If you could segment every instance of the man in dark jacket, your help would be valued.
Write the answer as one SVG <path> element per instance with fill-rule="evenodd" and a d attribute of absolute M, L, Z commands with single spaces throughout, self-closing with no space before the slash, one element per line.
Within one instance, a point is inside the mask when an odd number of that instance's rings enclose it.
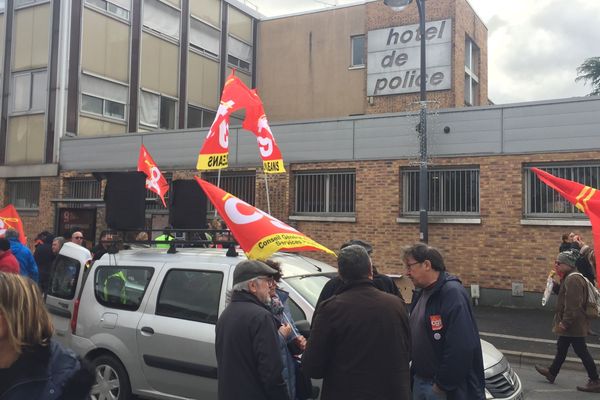
<path fill-rule="evenodd" d="M 380 290 L 398 296 L 402 298 L 398 288 L 392 279 L 386 275 L 378 273 L 377 269 L 372 264 L 373 274 L 373 284 Z M 340 276 L 336 276 L 328 281 L 323 287 L 320 294 L 315 307 L 316 309 L 320 303 L 336 294 L 340 293 L 343 289 L 344 283 Z M 351 245 L 358 245 L 364 248 L 370 257 L 373 251 L 372 245 L 367 242 L 360 240 L 351 240 L 341 245 L 340 250 Z"/>
<path fill-rule="evenodd" d="M 265 400 L 289 400 L 288 390 L 282 375 L 283 363 L 280 352 L 277 328 L 278 324 L 267 307 L 270 301 L 270 286 L 274 284 L 273 275 L 278 272 L 260 261 L 244 260 L 237 265 L 234 272 L 231 302 L 217 321 L 215 345 L 218 369 L 218 400 L 237 400 L 242 399 Z"/>
<path fill-rule="evenodd" d="M 459 279 L 447 273 L 443 259 L 439 251 L 425 244 L 420 243 L 404 249 L 403 258 L 408 276 L 419 290 L 415 293 L 411 307 L 410 321 L 412 340 L 412 360 L 411 371 L 413 375 L 413 400 L 432 399 L 435 395 L 444 396 L 449 400 L 485 400 L 485 383 L 481 345 L 477 326 L 468 296 Z"/>
<path fill-rule="evenodd" d="M 53 262 L 56 257 L 52 250 L 52 242 L 54 237 L 49 231 L 43 231 L 38 234 L 35 241 L 35 249 L 33 255 L 35 261 L 38 267 L 39 277 L 39 284 L 43 293 L 46 293 L 50 275 L 50 270 Z"/>
<path fill-rule="evenodd" d="M 325 301 L 316 309 L 310 336 L 302 360 L 303 371 L 312 378 L 323 378 L 321 400 L 342 399 L 346 400 L 361 399 L 394 400 L 408 400 L 410 396 L 410 377 L 409 373 L 410 345 L 410 337 L 407 311 L 401 298 L 380 291 L 373 285 L 371 260 L 364 248 L 357 245 L 351 245 L 342 249 L 338 256 L 339 273 L 345 284 L 342 292 Z"/>

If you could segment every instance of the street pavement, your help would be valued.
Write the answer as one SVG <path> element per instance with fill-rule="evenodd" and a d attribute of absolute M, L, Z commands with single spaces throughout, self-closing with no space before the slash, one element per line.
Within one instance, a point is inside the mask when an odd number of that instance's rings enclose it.
<path fill-rule="evenodd" d="M 491 343 L 502 352 L 513 359 L 524 359 L 530 362 L 535 362 L 545 365 L 549 364 L 555 353 L 556 337 L 552 332 L 553 310 L 509 308 L 482 306 L 473 306 L 481 338 Z M 596 334 L 587 337 L 588 349 L 597 363 L 600 359 L 600 337 Z M 567 362 L 581 363 L 571 348 L 568 355 Z M 596 333 L 600 332 L 600 320 L 592 320 L 592 331 Z"/>

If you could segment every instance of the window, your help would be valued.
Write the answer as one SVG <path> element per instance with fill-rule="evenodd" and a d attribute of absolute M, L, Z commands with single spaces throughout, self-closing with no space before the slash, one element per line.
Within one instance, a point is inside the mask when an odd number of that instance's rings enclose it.
<path fill-rule="evenodd" d="M 4 12 L 5 10 L 6 4 L 6 0 L 0 0 L 0 12 Z"/>
<path fill-rule="evenodd" d="M 252 59 L 252 47 L 245 43 L 230 36 L 228 38 L 228 63 L 239 68 L 239 69 L 250 72 L 250 70 Z"/>
<path fill-rule="evenodd" d="M 464 93 L 465 106 L 474 106 L 479 105 L 479 80 L 478 76 L 480 59 L 480 54 L 479 49 L 473 41 L 467 36 L 465 38 L 465 70 Z"/>
<path fill-rule="evenodd" d="M 86 178 L 82 179 L 70 179 L 66 181 L 67 185 L 68 194 L 69 198 L 74 199 L 101 199 L 101 185 L 99 180 L 93 179 L 89 179 Z"/>
<path fill-rule="evenodd" d="M 40 184 L 39 179 L 14 179 L 14 180 L 7 180 L 8 196 L 9 203 L 14 205 L 17 210 L 38 210 L 39 206 Z"/>
<path fill-rule="evenodd" d="M 355 171 L 345 171 L 343 172 L 303 172 L 295 174 L 295 195 L 294 212 L 300 214 L 328 214 L 353 215 L 355 211 Z"/>
<path fill-rule="evenodd" d="M 218 57 L 220 53 L 220 31 L 206 24 L 199 21 L 192 17 L 190 20 L 190 47 L 206 54 L 216 57 Z"/>
<path fill-rule="evenodd" d="M 223 280 L 223 276 L 222 272 L 203 271 L 181 270 L 170 270 L 166 276 L 160 291 L 156 309 L 157 315 L 212 324 L 216 324 Z"/>
<path fill-rule="evenodd" d="M 128 87 L 119 83 L 93 76 L 83 73 L 81 80 L 81 89 L 82 93 L 81 106 L 81 111 L 113 119 L 117 119 L 123 121 L 125 120 L 127 98 L 128 94 Z"/>
<path fill-rule="evenodd" d="M 110 14 L 125 20 L 129 21 L 130 11 L 130 0 L 85 0 L 87 4 L 90 4 Z"/>
<path fill-rule="evenodd" d="M 13 92 L 12 113 L 23 113 L 42 112 L 46 109 L 47 91 L 47 72 L 45 71 L 35 71 L 23 73 L 13 74 L 13 79 L 12 81 L 13 87 L 12 94 Z"/>
<path fill-rule="evenodd" d="M 211 173 L 204 175 L 203 179 L 213 184 L 218 186 L 225 191 L 239 198 L 249 204 L 254 205 L 255 203 L 255 194 L 256 176 L 254 172 L 242 173 L 228 173 L 226 172 L 221 174 L 220 182 L 217 174 Z M 207 202 L 208 209 L 209 213 L 215 210 L 211 202 Z"/>
<path fill-rule="evenodd" d="M 23 6 L 31 5 L 41 3 L 45 3 L 49 1 L 50 0 L 16 0 L 15 3 L 15 8 L 17 8 Z"/>
<path fill-rule="evenodd" d="M 98 302 L 104 306 L 109 307 L 134 311 L 138 309 L 140 305 L 154 271 L 154 268 L 144 267 L 110 266 L 101 266 L 96 270 L 94 282 L 95 296 Z"/>
<path fill-rule="evenodd" d="M 188 106 L 187 127 L 190 128 L 203 128 L 211 126 L 216 116 L 216 112 L 196 107 L 190 105 Z"/>
<path fill-rule="evenodd" d="M 180 36 L 180 11 L 157 0 L 144 0 L 143 5 L 143 25 L 148 28 L 155 31 L 178 40 Z"/>
<path fill-rule="evenodd" d="M 429 205 L 428 210 L 431 215 L 479 215 L 479 168 L 463 168 L 461 169 L 433 170 L 428 171 L 428 183 Z M 419 170 L 404 170 L 402 174 L 403 215 L 417 215 L 419 211 Z"/>
<path fill-rule="evenodd" d="M 352 53 L 351 66 L 354 67 L 364 66 L 365 64 L 364 50 L 365 42 L 365 35 L 351 36 L 351 45 Z"/>
<path fill-rule="evenodd" d="M 177 100 L 158 94 L 147 92 L 142 90 L 140 98 L 140 122 L 141 124 L 162 129 L 175 129 L 177 118 Z"/>
<path fill-rule="evenodd" d="M 524 211 L 525 217 L 558 218 L 563 218 L 568 219 L 579 218 L 584 219 L 588 217 L 554 190 L 537 178 L 534 172 L 528 167 L 524 168 Z M 577 182 L 587 186 L 598 188 L 600 185 L 600 164 L 596 163 L 589 163 L 585 164 L 565 165 L 551 165 L 539 166 L 537 167 L 557 177 Z"/>
<path fill-rule="evenodd" d="M 69 300 L 74 298 L 80 269 L 80 263 L 76 260 L 62 255 L 58 255 L 53 265 L 52 273 L 48 289 L 48 295 Z"/>

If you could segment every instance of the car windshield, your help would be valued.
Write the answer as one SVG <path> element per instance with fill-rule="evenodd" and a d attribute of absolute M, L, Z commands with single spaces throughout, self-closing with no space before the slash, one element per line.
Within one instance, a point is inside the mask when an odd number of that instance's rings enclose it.
<path fill-rule="evenodd" d="M 329 273 L 327 274 L 315 274 L 291 277 L 289 278 L 284 278 L 284 281 L 294 289 L 315 308 L 319 296 L 323 287 L 330 279 L 336 275 L 335 273 Z"/>

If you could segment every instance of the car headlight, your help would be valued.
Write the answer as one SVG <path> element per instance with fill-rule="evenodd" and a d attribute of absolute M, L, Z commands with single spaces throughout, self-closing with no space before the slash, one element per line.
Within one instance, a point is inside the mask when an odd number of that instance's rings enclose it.
<path fill-rule="evenodd" d="M 510 366 L 508 360 L 504 357 L 502 357 L 502 358 L 498 363 L 484 371 L 485 377 L 487 379 L 500 374 L 504 372 L 510 368 Z"/>

